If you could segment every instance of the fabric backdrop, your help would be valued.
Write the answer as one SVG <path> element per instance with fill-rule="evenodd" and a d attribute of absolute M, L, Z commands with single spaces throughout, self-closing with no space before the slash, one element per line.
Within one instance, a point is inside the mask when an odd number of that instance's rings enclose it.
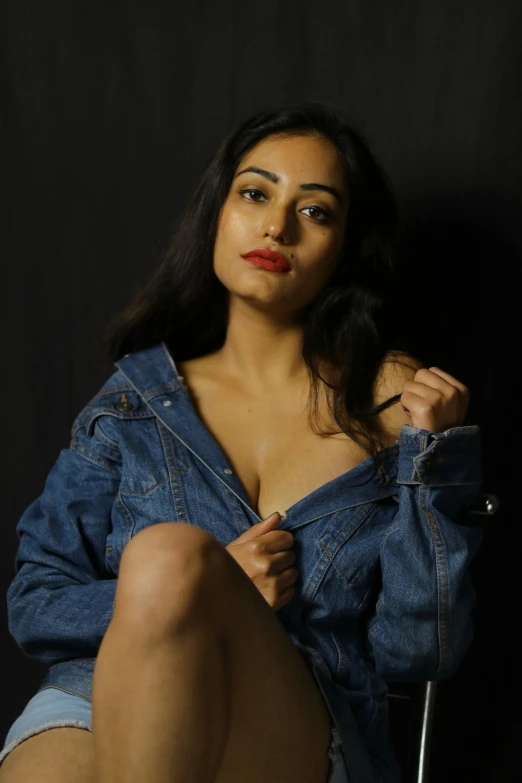
<path fill-rule="evenodd" d="M 23 510 L 38 496 L 60 449 L 68 445 L 71 421 L 113 370 L 112 363 L 91 361 L 93 340 L 157 256 L 158 251 L 218 143 L 253 111 L 303 99 L 331 101 L 348 109 L 392 179 L 403 218 L 403 239 L 393 306 L 408 348 L 430 365 L 439 365 L 471 387 L 470 421 L 482 427 L 484 490 L 499 495 L 501 505 L 471 570 L 477 590 L 476 638 L 457 675 L 440 687 L 437 705 L 433 760 L 434 781 L 519 780 L 522 738 L 518 586 L 521 543 L 519 484 L 520 393 L 518 384 L 520 288 L 516 282 L 522 258 L 521 197 L 522 107 L 521 103 L 522 7 L 519 0 L 397 0 L 390 4 L 373 0 L 229 2 L 86 2 L 3 0 L 0 12 L 1 28 L 2 336 L 2 399 L 4 451 L 0 589 L 4 595 L 13 577 L 17 541 L 15 526 Z M 8 632 L 5 599 L 1 604 L 0 741 L 41 682 L 46 666 L 25 658 Z"/>

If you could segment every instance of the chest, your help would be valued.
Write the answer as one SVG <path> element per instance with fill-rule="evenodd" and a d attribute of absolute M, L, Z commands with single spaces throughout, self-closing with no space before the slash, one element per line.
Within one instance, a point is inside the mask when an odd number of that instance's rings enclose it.
<path fill-rule="evenodd" d="M 249 400 L 232 389 L 227 389 L 226 393 L 211 385 L 189 377 L 184 367 L 185 381 L 193 406 L 206 427 L 222 449 L 231 467 L 243 486 L 253 507 L 263 519 L 275 511 L 282 513 L 320 487 L 351 469 L 368 457 L 367 453 L 342 432 L 325 437 L 314 432 L 309 419 L 308 395 L 303 393 L 291 395 L 275 404 Z M 319 406 L 318 422 L 327 429 L 339 429 L 327 411 L 326 399 Z"/>

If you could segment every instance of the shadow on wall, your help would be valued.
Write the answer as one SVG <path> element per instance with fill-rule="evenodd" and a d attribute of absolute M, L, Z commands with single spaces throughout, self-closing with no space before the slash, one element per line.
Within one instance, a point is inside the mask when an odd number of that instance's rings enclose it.
<path fill-rule="evenodd" d="M 417 217 L 404 221 L 397 262 L 397 275 L 388 305 L 404 346 L 429 366 L 438 366 L 466 384 L 470 388 L 469 424 L 480 424 L 482 440 L 483 491 L 498 495 L 501 507 L 487 527 L 483 544 L 470 568 L 476 590 L 475 639 L 457 674 L 438 689 L 432 762 L 434 780 L 461 781 L 473 770 L 475 781 L 491 781 L 492 770 L 520 771 L 520 763 L 513 767 L 504 760 L 517 757 L 520 732 L 519 706 L 522 694 L 518 669 L 521 650 L 516 646 L 513 622 L 513 599 L 518 595 L 519 553 L 522 547 L 519 519 L 519 503 L 514 491 L 520 476 L 518 435 L 522 430 L 520 396 L 515 379 L 518 375 L 518 340 L 522 307 L 517 281 L 522 262 L 522 249 L 506 237 L 506 231 L 481 218 L 457 220 L 433 213 L 428 217 Z"/>

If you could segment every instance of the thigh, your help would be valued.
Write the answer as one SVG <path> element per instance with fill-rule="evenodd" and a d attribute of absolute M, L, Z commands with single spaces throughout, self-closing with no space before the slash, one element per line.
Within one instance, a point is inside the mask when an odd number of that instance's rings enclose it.
<path fill-rule="evenodd" d="M 326 783 L 330 769 L 332 734 L 330 713 L 313 673 L 296 648 L 272 609 L 243 570 L 224 548 L 224 591 L 218 591 L 230 609 L 226 613 L 230 654 L 231 724 L 229 740 L 216 783 L 239 783 L 246 780 L 255 783 Z"/>
<path fill-rule="evenodd" d="M 116 595 L 115 612 L 125 604 L 153 622 L 154 627 L 161 627 L 171 614 L 179 618 L 180 609 L 189 615 L 196 611 L 201 612 L 211 625 L 218 628 L 228 651 L 231 720 L 228 742 L 216 783 L 301 783 L 326 783 L 329 775 L 331 735 L 330 713 L 315 678 L 274 612 L 250 579 L 222 544 L 199 527 L 182 523 L 174 524 L 155 524 L 134 536 L 122 558 L 120 593 Z"/>
<path fill-rule="evenodd" d="M 218 629 L 228 651 L 230 700 L 230 727 L 228 741 L 216 783 L 327 783 L 333 745 L 329 710 L 314 675 L 286 632 L 275 612 L 264 599 L 251 580 L 222 544 L 199 527 L 186 524 L 157 523 L 137 534 L 131 541 L 122 558 L 120 593 L 116 595 L 115 612 L 124 605 L 144 617 L 156 627 L 162 627 L 171 615 L 179 622 L 180 610 L 191 616 L 194 611 L 201 612 L 212 627 Z"/>
<path fill-rule="evenodd" d="M 0 783 L 68 783 L 96 783 L 96 774 L 90 703 L 56 688 L 47 688 L 39 692 L 29 701 L 24 710 L 11 727 L 0 755 Z"/>

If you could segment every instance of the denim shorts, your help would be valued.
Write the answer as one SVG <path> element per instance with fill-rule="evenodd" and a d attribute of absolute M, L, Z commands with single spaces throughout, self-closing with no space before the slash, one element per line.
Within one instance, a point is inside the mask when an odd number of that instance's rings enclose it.
<path fill-rule="evenodd" d="M 74 727 L 92 731 L 92 705 L 90 701 L 55 687 L 47 687 L 40 691 L 30 700 L 21 714 L 15 721 L 8 732 L 3 748 L 0 754 L 0 765 L 6 756 L 24 740 L 48 729 L 60 727 Z M 327 783 L 349 783 L 341 747 L 341 741 L 338 731 L 332 723 L 332 738 L 328 752 L 331 763 L 330 772 Z"/>

